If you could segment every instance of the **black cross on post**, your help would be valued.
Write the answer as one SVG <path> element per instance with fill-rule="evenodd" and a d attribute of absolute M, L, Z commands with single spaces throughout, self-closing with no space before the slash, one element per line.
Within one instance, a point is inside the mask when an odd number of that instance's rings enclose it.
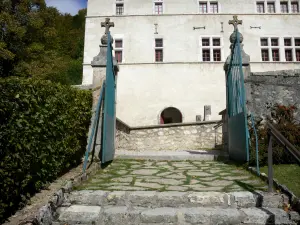
<path fill-rule="evenodd" d="M 110 22 L 110 18 L 106 18 L 105 21 L 106 22 L 101 22 L 101 27 L 105 27 L 105 34 L 108 34 L 108 32 L 110 28 L 110 27 L 114 27 L 114 22 Z"/>
<path fill-rule="evenodd" d="M 232 24 L 234 26 L 234 30 L 237 30 L 239 24 L 240 26 L 242 24 L 242 20 L 238 20 L 237 16 L 235 16 L 237 15 L 233 16 L 233 20 L 229 20 L 229 24 Z"/>

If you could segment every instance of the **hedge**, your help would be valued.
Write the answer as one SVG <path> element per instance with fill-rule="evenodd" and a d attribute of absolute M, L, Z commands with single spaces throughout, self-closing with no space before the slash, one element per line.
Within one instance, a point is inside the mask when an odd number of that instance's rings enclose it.
<path fill-rule="evenodd" d="M 86 147 L 87 135 L 91 116 L 92 100 L 91 92 L 76 89 L 71 87 L 53 83 L 44 80 L 42 81 L 31 79 L 9 78 L 0 81 L 0 193 L 0 224 L 16 210 L 23 205 L 25 200 L 43 187 L 43 186 L 71 168 L 80 163 Z"/>

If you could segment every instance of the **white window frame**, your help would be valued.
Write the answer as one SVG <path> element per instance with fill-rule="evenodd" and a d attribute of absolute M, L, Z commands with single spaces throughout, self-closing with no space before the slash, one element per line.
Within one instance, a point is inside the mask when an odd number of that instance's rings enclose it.
<path fill-rule="evenodd" d="M 219 1 L 218 0 L 214 1 L 213 0 L 209 1 L 198 0 L 198 6 L 197 4 L 198 9 L 198 13 L 201 14 L 219 14 L 221 11 L 221 5 Z M 200 3 L 206 3 L 207 5 L 207 12 L 205 13 L 200 12 Z M 217 3 L 218 11 L 219 12 L 215 13 L 211 11 L 211 7 L 210 4 L 212 3 Z"/>
<path fill-rule="evenodd" d="M 269 1 L 267 0 L 265 4 L 266 6 L 265 13 L 272 14 L 277 13 L 276 6 L 276 1 Z M 274 12 L 268 12 L 268 4 L 271 3 L 274 5 Z"/>
<path fill-rule="evenodd" d="M 291 13 L 291 6 L 290 1 L 285 1 L 281 0 L 279 1 L 280 9 L 280 13 L 283 14 L 287 14 Z M 286 3 L 287 5 L 287 12 L 285 12 L 285 13 L 281 11 L 281 3 Z"/>
<path fill-rule="evenodd" d="M 119 62 L 120 64 L 125 63 L 124 45 L 125 44 L 124 41 L 124 35 L 122 34 L 114 34 L 114 46 L 113 44 L 114 50 L 113 48 L 114 58 L 115 56 L 115 51 L 122 51 L 122 62 Z M 117 40 L 122 40 L 122 48 L 118 47 L 117 48 L 115 44 Z"/>
<path fill-rule="evenodd" d="M 284 45 L 284 43 L 282 43 L 282 38 L 279 37 L 275 35 L 264 35 L 259 38 L 260 54 L 260 61 L 264 63 L 267 62 L 273 62 L 277 63 L 278 62 L 282 62 L 285 57 L 284 55 L 283 57 L 282 45 Z M 269 61 L 263 61 L 262 59 L 262 55 L 261 50 L 264 49 L 268 49 Z M 273 61 L 273 57 L 272 52 L 273 49 L 278 49 L 279 53 L 279 61 Z M 272 46 L 271 43 L 271 39 L 278 39 L 278 46 Z M 266 46 L 262 46 L 261 43 L 261 39 L 267 39 L 268 41 L 268 45 Z"/>
<path fill-rule="evenodd" d="M 220 62 L 224 62 L 225 57 L 224 56 L 224 44 L 223 37 L 219 35 L 201 35 L 199 38 L 199 43 L 200 49 L 198 57 L 198 61 L 208 63 Z M 210 61 L 203 61 L 202 52 L 203 49 L 209 49 L 210 51 Z M 213 58 L 213 50 L 216 49 L 220 49 L 221 53 L 220 54 L 221 60 L 219 61 L 214 61 Z M 208 46 L 202 46 L 202 39 L 204 38 L 209 39 L 210 45 Z M 213 39 L 214 39 L 216 38 L 220 39 L 220 46 L 213 46 Z"/>
<path fill-rule="evenodd" d="M 114 5 L 114 13 L 116 16 L 120 16 L 125 15 L 125 7 L 124 0 L 115 0 Z M 123 14 L 119 15 L 117 13 L 117 4 L 123 4 Z"/>
<path fill-rule="evenodd" d="M 260 1 L 256 1 L 255 4 L 255 9 L 256 13 L 261 14 L 265 14 L 266 12 L 266 1 L 264 0 Z M 264 7 L 264 12 L 263 13 L 259 12 L 258 13 L 257 6 L 258 3 L 262 3 Z"/>
<path fill-rule="evenodd" d="M 164 58 L 164 52 L 165 42 L 163 37 L 159 36 L 158 36 L 154 38 L 153 47 L 154 45 L 154 63 L 163 63 L 165 61 Z M 162 61 L 156 61 L 156 50 L 162 50 L 163 58 L 162 56 Z M 156 47 L 156 40 L 158 39 L 162 39 L 162 47 Z"/>
<path fill-rule="evenodd" d="M 295 14 L 300 13 L 300 1 L 298 0 L 292 0 L 288 3 L 290 3 L 290 12 L 291 14 Z M 298 3 L 298 12 L 294 13 L 293 11 L 292 13 L 292 3 L 294 3 L 294 2 Z"/>
<path fill-rule="evenodd" d="M 165 13 L 165 5 L 163 0 L 153 0 L 153 14 L 157 15 L 161 15 Z M 157 14 L 155 11 L 155 4 L 157 3 L 161 3 L 162 5 L 162 13 L 161 14 Z"/>

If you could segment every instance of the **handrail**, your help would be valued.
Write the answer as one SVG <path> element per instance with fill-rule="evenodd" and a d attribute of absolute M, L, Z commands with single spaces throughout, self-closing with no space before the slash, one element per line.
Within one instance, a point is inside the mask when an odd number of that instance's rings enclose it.
<path fill-rule="evenodd" d="M 300 151 L 295 147 L 279 132 L 271 123 L 267 122 L 267 126 L 269 129 L 269 130 L 273 136 L 276 140 L 277 141 L 291 153 L 298 162 L 300 165 Z"/>
<path fill-rule="evenodd" d="M 100 91 L 100 93 L 98 101 L 96 108 L 94 120 L 92 126 L 92 130 L 90 135 L 87 149 L 85 155 L 83 166 L 83 173 L 85 173 L 87 165 L 88 157 L 91 150 L 92 144 L 94 139 L 94 138 L 96 131 L 99 119 L 100 110 L 103 98 L 103 95 L 105 87 L 105 81 L 104 81 Z M 97 138 L 96 136 L 95 139 Z"/>
<path fill-rule="evenodd" d="M 273 191 L 273 155 L 272 142 L 273 138 L 286 149 L 290 153 L 291 153 L 298 162 L 299 166 L 300 164 L 300 152 L 283 136 L 271 123 L 267 122 L 266 124 L 268 129 L 268 174 L 268 191 L 271 192 Z"/>

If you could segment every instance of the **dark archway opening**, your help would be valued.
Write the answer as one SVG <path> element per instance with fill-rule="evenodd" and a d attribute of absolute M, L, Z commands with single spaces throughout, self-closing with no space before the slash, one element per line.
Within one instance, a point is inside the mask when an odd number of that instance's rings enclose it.
<path fill-rule="evenodd" d="M 182 115 L 180 111 L 176 108 L 172 107 L 170 107 L 163 110 L 160 116 L 160 124 L 164 124 L 177 123 L 182 123 Z"/>

